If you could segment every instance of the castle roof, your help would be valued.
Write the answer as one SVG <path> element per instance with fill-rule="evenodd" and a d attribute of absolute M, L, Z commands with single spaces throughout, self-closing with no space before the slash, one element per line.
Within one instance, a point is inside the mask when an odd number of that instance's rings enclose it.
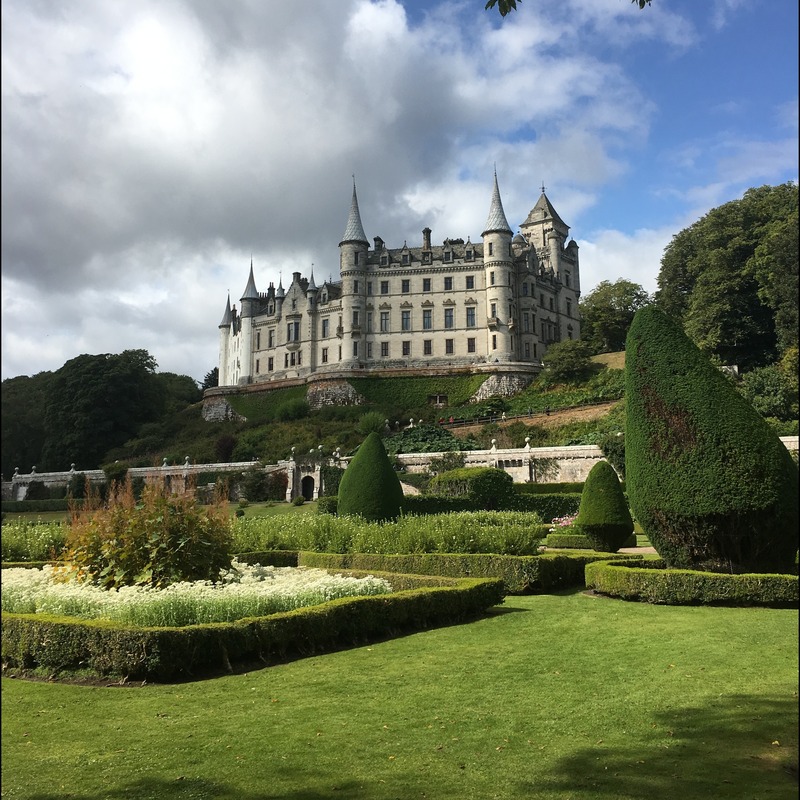
<path fill-rule="evenodd" d="M 526 223 L 541 221 L 543 219 L 551 219 L 555 225 L 561 226 L 568 231 L 569 227 L 560 217 L 547 197 L 543 189 L 541 194 L 534 207 L 529 214 Z"/>
<path fill-rule="evenodd" d="M 506 218 L 503 208 L 498 185 L 496 172 L 495 171 L 493 192 L 489 214 L 485 228 L 482 235 L 489 233 L 498 232 L 512 233 Z"/>
<path fill-rule="evenodd" d="M 230 293 L 228 296 L 225 311 L 222 319 L 218 327 L 222 328 L 226 328 L 230 326 L 232 317 L 230 299 Z"/>
<path fill-rule="evenodd" d="M 251 260 L 250 270 L 247 285 L 241 298 L 239 299 L 258 299 L 258 294 L 255 283 L 253 269 L 252 258 Z"/>
<path fill-rule="evenodd" d="M 350 242 L 355 242 L 369 244 L 362 225 L 357 198 L 355 182 L 354 181 L 352 199 L 345 231 L 342 239 L 339 244 L 341 245 Z"/>

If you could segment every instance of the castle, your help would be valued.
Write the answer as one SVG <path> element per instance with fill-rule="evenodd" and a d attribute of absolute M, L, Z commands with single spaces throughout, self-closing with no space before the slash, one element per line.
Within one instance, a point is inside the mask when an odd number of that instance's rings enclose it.
<path fill-rule="evenodd" d="M 580 275 L 577 243 L 567 239 L 569 228 L 556 213 L 544 190 L 515 236 L 505 216 L 495 173 L 489 215 L 479 242 L 446 238 L 441 245 L 432 245 L 430 228 L 423 229 L 421 246 L 390 249 L 376 236 L 371 248 L 361 221 L 355 185 L 340 250 L 340 281 L 326 281 L 320 286 L 296 271 L 288 289 L 271 284 L 266 292 L 257 292 L 252 263 L 238 313 L 228 300 L 220 325 L 219 386 L 271 388 L 276 383 L 330 379 L 358 369 L 361 374 L 439 373 L 500 371 L 527 377 L 526 383 L 539 371 L 549 343 L 579 338 Z"/>

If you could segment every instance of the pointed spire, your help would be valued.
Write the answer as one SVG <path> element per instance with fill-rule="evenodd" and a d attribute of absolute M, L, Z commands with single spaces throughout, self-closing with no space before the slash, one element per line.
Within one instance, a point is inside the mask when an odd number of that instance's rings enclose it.
<path fill-rule="evenodd" d="M 313 267 L 312 267 L 310 277 L 307 287 L 307 291 L 318 290 L 314 280 Z"/>
<path fill-rule="evenodd" d="M 496 171 L 494 172 L 494 184 L 490 210 L 485 229 L 481 235 L 494 232 L 512 233 L 505 216 L 500 195 Z"/>
<path fill-rule="evenodd" d="M 525 223 L 547 219 L 552 219 L 553 223 L 564 227 L 568 232 L 569 228 L 563 221 L 558 214 L 544 191 L 544 184 L 542 187 L 542 193 L 536 203 L 529 215 Z"/>
<path fill-rule="evenodd" d="M 360 216 L 357 198 L 355 180 L 353 180 L 353 193 L 346 228 L 342 239 L 340 245 L 350 242 L 356 242 L 368 245 L 369 243 L 364 232 Z"/>
<path fill-rule="evenodd" d="M 282 284 L 282 273 L 279 273 L 279 284 L 276 293 L 276 298 L 282 298 L 286 295 Z"/>
<path fill-rule="evenodd" d="M 241 298 L 239 299 L 258 299 L 258 294 L 255 283 L 254 277 L 252 257 L 251 258 L 251 262 L 249 276 L 247 285 Z"/>
<path fill-rule="evenodd" d="M 231 309 L 230 296 L 230 292 L 228 292 L 227 302 L 224 314 L 222 319 L 218 327 L 223 328 L 230 327 L 232 316 Z"/>

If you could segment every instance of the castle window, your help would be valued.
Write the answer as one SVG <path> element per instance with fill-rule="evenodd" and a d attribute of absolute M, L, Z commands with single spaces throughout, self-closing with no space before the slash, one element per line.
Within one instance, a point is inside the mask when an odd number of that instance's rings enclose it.
<path fill-rule="evenodd" d="M 368 359 L 371 359 L 373 354 L 372 349 L 372 343 L 367 341 L 366 346 L 366 355 Z"/>
<path fill-rule="evenodd" d="M 353 285 L 353 292 L 357 294 L 359 291 L 360 287 L 359 282 L 358 280 L 354 280 Z"/>
<path fill-rule="evenodd" d="M 411 331 L 411 314 L 410 310 L 402 310 L 401 313 L 401 331 Z"/>
<path fill-rule="evenodd" d="M 430 292 L 431 290 L 431 279 L 429 278 L 423 278 L 423 292 Z"/>
<path fill-rule="evenodd" d="M 323 318 L 322 323 L 321 334 L 322 338 L 328 338 L 329 334 L 329 318 Z M 272 346 L 272 341 L 270 341 L 270 346 Z"/>
<path fill-rule="evenodd" d="M 497 310 L 496 303 L 491 303 L 490 308 L 490 318 L 496 318 L 497 314 Z"/>
<path fill-rule="evenodd" d="M 354 265 L 358 265 L 360 260 L 360 253 L 357 251 L 355 251 L 354 256 Z"/>
<path fill-rule="evenodd" d="M 406 357 L 411 355 L 411 343 L 408 339 L 402 342 L 402 355 Z"/>
<path fill-rule="evenodd" d="M 402 256 L 402 264 L 407 265 L 410 263 L 410 255 L 407 253 L 403 253 Z"/>
<path fill-rule="evenodd" d="M 467 339 L 467 353 L 476 353 L 476 340 L 473 336 Z"/>
<path fill-rule="evenodd" d="M 386 358 L 389 356 L 389 342 L 385 341 L 381 343 L 381 357 Z"/>
<path fill-rule="evenodd" d="M 408 294 L 410 291 L 410 279 L 402 279 L 401 284 L 401 292 L 404 294 Z"/>
<path fill-rule="evenodd" d="M 356 340 L 356 342 L 353 342 L 353 358 L 358 358 L 359 350 L 359 344 Z"/>
<path fill-rule="evenodd" d="M 522 294 L 525 298 L 526 297 L 528 296 L 528 291 L 529 287 L 527 283 L 525 281 L 522 285 Z"/>
<path fill-rule="evenodd" d="M 544 295 L 542 292 L 540 295 L 540 305 L 543 309 L 545 305 L 545 303 Z"/>
<path fill-rule="evenodd" d="M 290 365 L 294 367 L 296 360 L 296 355 L 293 351 L 290 355 Z"/>
<path fill-rule="evenodd" d="M 470 306 L 466 308 L 466 327 L 471 328 L 475 327 L 476 323 L 476 311 L 474 306 Z"/>
<path fill-rule="evenodd" d="M 367 295 L 372 295 L 373 293 L 373 286 L 372 282 L 367 282 Z"/>
<path fill-rule="evenodd" d="M 275 330 L 271 328 L 268 332 L 268 347 L 270 348 L 274 347 Z"/>
<path fill-rule="evenodd" d="M 471 276 L 466 276 L 466 289 L 469 290 L 474 290 L 474 276 L 469 275 Z"/>
<path fill-rule="evenodd" d="M 258 359 L 256 359 L 256 362 L 255 371 L 257 375 L 260 371 L 260 360 Z"/>
<path fill-rule="evenodd" d="M 445 353 L 448 355 L 452 355 L 454 352 L 454 340 L 451 338 L 445 340 Z"/>
<path fill-rule="evenodd" d="M 453 280 L 452 276 L 448 276 L 444 278 L 444 291 L 452 291 L 453 287 Z"/>
<path fill-rule="evenodd" d="M 446 262 L 451 262 L 452 260 L 452 252 L 450 251 L 445 251 L 443 255 L 443 261 Z"/>
<path fill-rule="evenodd" d="M 383 280 L 380 284 L 380 291 L 382 295 L 388 294 L 389 292 L 389 281 L 387 280 Z"/>
<path fill-rule="evenodd" d="M 256 349 L 259 350 L 261 349 L 261 332 L 257 330 L 256 341 Z"/>
<path fill-rule="evenodd" d="M 287 368 L 288 368 L 289 364 L 289 358 L 288 354 L 289 353 L 285 354 L 285 362 L 284 367 Z"/>
<path fill-rule="evenodd" d="M 432 325 L 432 309 L 423 309 L 423 330 L 431 330 L 433 326 Z"/>
<path fill-rule="evenodd" d="M 383 266 L 388 266 L 389 262 L 389 258 L 388 255 L 382 255 L 380 258 L 380 265 Z"/>
<path fill-rule="evenodd" d="M 572 316 L 572 305 L 570 300 L 566 300 L 566 312 L 567 316 Z"/>
<path fill-rule="evenodd" d="M 524 345 L 525 358 L 530 360 L 530 343 L 526 342 Z"/>
<path fill-rule="evenodd" d="M 326 347 L 327 348 L 322 348 L 321 355 L 321 359 L 322 363 L 328 363 L 328 348 Z"/>
<path fill-rule="evenodd" d="M 366 328 L 368 333 L 371 333 L 373 328 L 373 312 L 366 312 Z"/>
<path fill-rule="evenodd" d="M 495 350 L 497 349 L 497 337 L 494 333 L 492 336 L 492 349 Z"/>
<path fill-rule="evenodd" d="M 268 372 L 272 372 L 274 369 L 274 358 L 269 356 L 268 361 Z"/>
<path fill-rule="evenodd" d="M 380 312 L 380 332 L 388 332 L 390 328 L 389 313 L 388 311 Z"/>
<path fill-rule="evenodd" d="M 553 311 L 554 309 L 554 301 L 552 297 L 550 298 L 549 299 L 549 307 L 550 311 Z"/>
<path fill-rule="evenodd" d="M 538 344 L 534 343 L 533 350 L 533 357 L 536 358 L 537 358 L 537 345 Z"/>
<path fill-rule="evenodd" d="M 468 248 L 465 252 L 465 260 L 472 260 L 473 258 L 473 250 Z"/>
<path fill-rule="evenodd" d="M 431 263 L 431 253 L 429 252 L 423 252 L 422 255 L 422 263 L 425 264 Z"/>
<path fill-rule="evenodd" d="M 573 331 L 571 326 L 568 326 L 567 333 L 568 339 L 570 339 L 570 341 L 573 337 Z"/>
<path fill-rule="evenodd" d="M 566 287 L 570 288 L 571 286 L 571 281 L 570 274 L 569 272 L 565 272 L 565 283 Z"/>
<path fill-rule="evenodd" d="M 490 285 L 495 285 L 495 272 L 493 271 L 491 272 L 490 273 Z"/>
<path fill-rule="evenodd" d="M 523 332 L 530 332 L 530 315 L 527 313 L 523 313 Z"/>
<path fill-rule="evenodd" d="M 338 348 L 338 360 L 341 361 L 342 359 L 342 348 L 341 344 Z"/>
<path fill-rule="evenodd" d="M 493 255 L 493 243 L 490 242 L 488 245 L 488 255 L 491 256 Z"/>
<path fill-rule="evenodd" d="M 453 308 L 446 308 L 444 311 L 444 328 L 454 328 L 454 312 Z"/>
<path fill-rule="evenodd" d="M 432 355 L 432 340 L 423 340 L 423 355 Z"/>
<path fill-rule="evenodd" d="M 353 310 L 352 315 L 352 324 L 354 328 L 359 327 L 360 323 L 360 312 L 357 310 Z"/>
<path fill-rule="evenodd" d="M 297 351 L 297 364 L 298 366 L 302 364 L 302 350 Z"/>

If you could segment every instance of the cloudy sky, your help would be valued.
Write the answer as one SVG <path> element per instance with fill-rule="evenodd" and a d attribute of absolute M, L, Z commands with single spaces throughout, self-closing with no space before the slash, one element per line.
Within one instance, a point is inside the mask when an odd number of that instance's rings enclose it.
<path fill-rule="evenodd" d="M 654 292 L 662 251 L 673 235 L 722 202 L 738 198 L 748 187 L 798 180 L 798 4 L 793 0 L 659 0 L 641 11 L 627 0 L 525 0 L 505 19 L 476 0 L 2 0 L 2 378 L 56 369 L 76 355 L 147 348 L 163 370 L 201 379 L 218 361 L 218 328 L 228 292 L 237 305 L 253 259 L 257 289 L 313 270 L 316 281 L 338 278 L 338 255 L 355 177 L 365 232 L 392 247 L 421 244 L 421 229 L 430 226 L 435 244 L 447 237 L 479 238 L 487 217 L 495 167 L 508 220 L 515 230 L 535 203 L 542 185 L 580 247 L 583 294 L 603 280 L 629 279 Z"/>

